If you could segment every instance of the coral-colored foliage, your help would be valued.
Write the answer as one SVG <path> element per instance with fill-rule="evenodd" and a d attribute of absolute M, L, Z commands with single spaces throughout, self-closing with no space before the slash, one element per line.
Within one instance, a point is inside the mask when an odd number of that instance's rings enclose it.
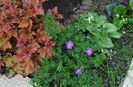
<path fill-rule="evenodd" d="M 0 0 L 1 4 L 0 11 L 0 51 L 4 52 L 6 54 L 2 55 L 2 60 L 0 60 L 0 66 L 5 66 L 12 70 L 11 72 L 15 71 L 14 72 L 23 74 L 27 75 L 32 73 L 34 70 L 40 57 L 45 56 L 51 57 L 51 55 L 50 53 L 52 48 L 55 44 L 55 42 L 51 40 L 51 37 L 46 36 L 47 34 L 48 33 L 44 31 L 43 26 L 43 25 L 37 16 L 40 15 L 44 14 L 42 7 L 42 5 L 41 5 L 44 0 Z M 39 20 L 38 21 L 38 22 L 35 21 Z"/>
<path fill-rule="evenodd" d="M 58 8 L 56 7 L 52 9 L 50 9 L 49 8 L 48 13 L 54 16 L 59 20 L 63 19 L 63 15 L 58 13 Z"/>

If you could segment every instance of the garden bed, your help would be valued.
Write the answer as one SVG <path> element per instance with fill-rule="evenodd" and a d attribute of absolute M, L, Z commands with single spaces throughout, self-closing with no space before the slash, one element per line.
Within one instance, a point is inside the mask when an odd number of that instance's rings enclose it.
<path fill-rule="evenodd" d="M 1 55 L 4 59 L 1 60 L 1 66 L 0 73 L 3 74 L 8 75 L 9 78 L 18 73 L 22 74 L 23 76 L 27 76 L 31 78 L 34 86 L 37 87 L 52 87 L 60 87 L 64 86 L 69 87 L 73 87 L 77 81 L 78 86 L 89 87 L 91 86 L 96 87 L 118 87 L 121 83 L 126 75 L 130 63 L 133 56 L 133 33 L 131 29 L 133 27 L 132 23 L 126 24 L 125 21 L 119 31 L 119 27 L 113 20 L 114 15 L 110 17 L 109 11 L 108 13 L 107 9 L 107 5 L 111 5 L 118 6 L 115 4 L 122 4 L 127 5 L 127 1 L 115 0 L 48 0 L 42 4 L 44 12 L 44 15 L 43 17 L 37 15 L 43 14 L 42 11 L 40 11 L 34 15 L 35 9 L 31 12 L 31 8 L 26 7 L 22 8 L 21 6 L 17 7 L 25 10 L 29 8 L 28 13 L 30 20 L 26 21 L 30 25 L 26 25 L 20 21 L 15 20 L 15 25 L 13 22 L 14 30 L 18 28 L 17 32 L 20 34 L 19 38 L 14 36 L 10 38 L 11 46 L 16 49 L 12 49 L 8 44 L 4 51 L 0 49 Z M 109 43 L 111 37 L 111 44 L 102 41 L 97 44 L 95 40 L 98 34 L 101 35 L 100 33 L 95 34 L 95 32 L 89 29 L 89 24 L 92 28 L 96 28 L 95 31 L 99 29 L 109 29 L 106 34 L 109 39 Z M 101 24 L 103 20 L 107 24 L 112 25 L 109 27 L 104 25 L 100 26 L 99 27 L 96 23 L 94 27 L 90 19 L 87 19 L 89 23 L 86 22 L 85 17 L 89 17 L 93 16 L 97 19 L 92 21 L 98 21 L 98 18 L 101 18 Z M 21 47 L 23 46 L 20 42 L 18 45 L 17 41 L 19 39 L 28 41 L 24 45 L 24 47 L 31 47 L 32 54 L 28 49 Z M 32 31 L 32 39 L 24 33 L 25 31 L 22 29 L 26 27 Z M 23 55 L 28 55 L 28 57 L 24 56 L 25 58 L 17 60 L 12 60 L 15 56 L 15 55 L 19 56 L 23 56 L 22 51 L 27 53 Z M 112 35 L 117 32 L 118 33 L 120 32 L 123 35 L 117 34 L 119 35 Z M 112 32 L 110 28 L 117 29 Z M 24 16 L 25 18 L 25 12 L 19 17 Z M 21 37 L 21 32 L 25 37 L 25 38 Z M 20 67 L 19 63 L 21 63 L 23 67 Z M 7 29 L 7 31 L 2 30 L 7 33 L 9 33 Z M 40 35 L 46 35 L 45 38 Z M 13 20 L 10 16 L 8 19 Z M 30 33 L 30 31 L 26 31 L 26 33 Z M 103 36 L 104 39 L 107 40 L 107 38 Z M 36 30 L 37 27 L 41 30 Z M 30 2 L 26 2 L 25 0 L 25 4 Z M 10 52 L 11 54 L 6 55 Z M 44 33 L 42 33 L 44 28 Z M 45 57 L 41 59 L 40 57 Z M 112 37 L 115 37 L 113 40 Z M 129 15 L 131 14 L 127 12 Z M 49 13 L 50 15 L 46 14 Z M 104 45 L 102 44 L 107 43 Z M 5 66 L 2 65 L 5 64 Z"/>
<path fill-rule="evenodd" d="M 122 30 L 123 31 L 125 35 L 119 40 L 114 40 L 115 45 L 116 47 L 110 51 L 111 53 L 111 57 L 104 63 L 105 65 L 105 70 L 106 68 L 111 69 L 108 71 L 112 72 L 114 75 L 115 76 L 111 76 L 111 73 L 110 76 L 104 76 L 107 74 L 109 74 L 109 73 L 101 72 L 100 71 L 100 75 L 102 74 L 104 78 L 103 80 L 104 80 L 105 87 L 117 87 L 122 81 L 123 83 L 123 78 L 125 77 L 130 64 L 131 60 L 133 56 L 132 52 L 133 46 L 133 36 L 132 32 L 130 33 L 129 34 L 127 29 L 126 31 L 124 27 Z M 105 9 L 108 4 L 115 3 L 123 3 L 123 1 L 121 0 L 88 0 L 70 0 L 72 1 L 66 0 L 60 0 L 62 1 L 54 0 L 49 0 L 44 4 L 44 8 L 52 8 L 56 6 L 58 7 L 58 11 L 64 16 L 63 22 L 65 25 L 76 21 L 81 13 L 89 11 L 94 12 L 94 11 L 100 13 L 98 14 L 107 15 L 107 13 Z M 109 86 L 110 82 L 115 81 L 111 84 L 114 84 Z M 125 4 L 127 4 L 127 1 L 125 0 Z M 108 63 L 110 67 L 106 66 Z M 130 52 L 131 50 L 131 53 L 127 53 Z M 126 32 L 128 33 L 125 33 Z"/>

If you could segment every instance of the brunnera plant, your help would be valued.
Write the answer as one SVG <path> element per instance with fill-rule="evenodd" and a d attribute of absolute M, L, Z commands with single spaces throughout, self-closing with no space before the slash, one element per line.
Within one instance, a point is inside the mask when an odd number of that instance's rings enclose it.
<path fill-rule="evenodd" d="M 47 56 L 49 59 L 51 56 L 51 50 L 52 48 L 55 44 L 55 42 L 51 40 L 51 37 L 47 36 L 47 32 L 43 30 L 43 25 L 41 21 L 38 17 L 39 15 L 43 15 L 44 13 L 43 9 L 42 8 L 42 2 L 46 0 L 0 0 L 1 3 L 0 8 L 0 54 L 1 58 L 0 63 L 0 67 L 6 67 L 8 70 L 9 76 L 11 76 L 15 73 L 17 73 L 27 75 L 33 73 L 33 72 L 39 61 L 41 57 Z"/>

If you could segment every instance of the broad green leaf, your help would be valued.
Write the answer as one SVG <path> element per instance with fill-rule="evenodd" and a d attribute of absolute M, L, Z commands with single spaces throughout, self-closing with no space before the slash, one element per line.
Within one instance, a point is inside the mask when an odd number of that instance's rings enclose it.
<path fill-rule="evenodd" d="M 107 53 L 110 52 L 106 49 L 102 49 L 101 52 L 103 53 Z"/>
<path fill-rule="evenodd" d="M 99 45 L 104 48 L 110 48 L 114 47 L 114 46 L 110 38 L 106 37 L 101 37 L 99 41 L 98 42 Z"/>
<path fill-rule="evenodd" d="M 119 38 L 123 35 L 119 32 L 112 32 L 114 33 L 110 33 L 110 36 L 114 38 Z"/>
<path fill-rule="evenodd" d="M 106 16 L 101 16 L 97 19 L 98 25 L 97 26 L 99 27 L 105 23 L 106 21 L 107 23 L 107 19 Z"/>
<path fill-rule="evenodd" d="M 129 5 L 133 11 L 133 0 L 129 0 Z"/>
<path fill-rule="evenodd" d="M 89 25 L 88 24 L 87 29 L 91 34 L 95 36 L 96 35 L 100 32 L 97 31 L 97 27 L 93 25 Z"/>
<path fill-rule="evenodd" d="M 110 32 L 114 32 L 117 31 L 117 27 L 114 25 L 110 23 L 105 23 L 103 26 L 104 30 L 105 28 L 108 33 Z"/>
<path fill-rule="evenodd" d="M 107 55 L 101 54 L 102 55 L 97 55 L 94 59 L 94 63 L 95 61 L 94 66 L 98 67 L 99 66 L 103 63 L 104 59 L 105 61 L 107 57 L 105 56 Z"/>
<path fill-rule="evenodd" d="M 126 14 L 127 10 L 126 11 L 126 6 L 125 6 L 121 4 L 117 6 L 114 10 L 114 14 L 117 15 L 121 16 Z"/>

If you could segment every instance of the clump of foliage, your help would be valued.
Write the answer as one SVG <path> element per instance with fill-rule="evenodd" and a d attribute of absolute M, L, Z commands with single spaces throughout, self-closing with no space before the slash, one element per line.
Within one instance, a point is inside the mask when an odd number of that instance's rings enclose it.
<path fill-rule="evenodd" d="M 105 16 L 99 16 L 99 15 L 95 13 L 90 12 L 88 13 L 84 13 L 80 16 L 78 21 L 75 23 L 68 25 L 64 28 L 63 29 L 58 25 L 53 16 L 49 15 L 42 16 L 42 19 L 45 26 L 44 25 L 46 31 L 47 31 L 49 36 L 53 37 L 52 39 L 56 41 L 56 44 L 52 50 L 52 56 L 51 60 L 46 59 L 48 58 L 43 58 L 40 65 L 37 69 L 32 79 L 33 85 L 36 87 L 55 87 L 65 87 L 69 86 L 74 87 L 103 87 L 102 81 L 100 80 L 102 76 L 98 76 L 98 72 L 96 72 L 95 68 L 101 65 L 103 62 L 107 57 L 108 49 L 114 47 L 111 38 L 119 38 L 121 37 L 121 33 L 119 33 L 117 27 L 114 25 L 108 22 Z"/>
<path fill-rule="evenodd" d="M 113 11 L 114 11 L 113 14 L 114 12 L 114 16 L 113 20 L 114 24 L 120 28 L 124 25 L 127 24 L 133 24 L 133 17 L 132 12 L 133 14 L 132 9 L 133 11 L 132 7 L 133 9 L 133 0 L 129 0 L 129 3 L 125 5 L 121 4 L 119 4 L 115 7 Z"/>
<path fill-rule="evenodd" d="M 56 20 L 62 20 L 63 19 L 63 15 L 58 12 L 58 8 L 56 7 L 55 7 L 51 9 L 48 9 L 48 13 L 54 16 L 55 18 L 56 16 Z"/>
<path fill-rule="evenodd" d="M 42 8 L 42 2 L 45 0 L 0 0 L 1 4 L 0 5 L 0 54 L 1 58 L 0 63 L 0 67 L 6 67 L 8 70 L 9 75 L 11 76 L 15 73 L 17 73 L 27 75 L 32 73 L 33 72 L 41 57 L 47 56 L 49 59 L 51 56 L 50 52 L 55 43 L 55 42 L 51 40 L 51 37 L 47 36 L 47 32 L 43 29 L 43 25 L 41 21 L 38 17 L 39 15 L 43 15 L 44 13 L 43 9 Z"/>

